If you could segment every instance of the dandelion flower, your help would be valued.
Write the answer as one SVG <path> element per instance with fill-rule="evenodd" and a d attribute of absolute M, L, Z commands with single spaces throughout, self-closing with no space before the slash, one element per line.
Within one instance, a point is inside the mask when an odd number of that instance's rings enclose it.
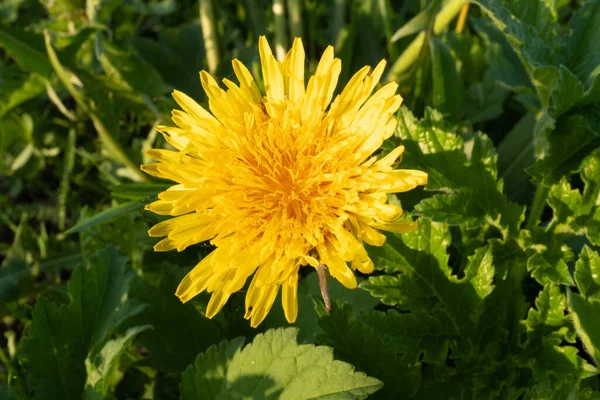
<path fill-rule="evenodd" d="M 296 320 L 298 310 L 297 301 L 298 273 L 301 266 L 327 267 L 332 277 L 351 289 L 358 287 L 353 269 L 368 274 L 375 268 L 363 245 L 383 246 L 386 238 L 379 230 L 403 233 L 417 228 L 415 222 L 398 219 L 403 210 L 398 206 L 387 203 L 389 193 L 405 192 L 427 182 L 427 174 L 417 170 L 393 169 L 404 148 L 399 146 L 381 159 L 372 155 L 395 130 L 397 122 L 394 116 L 402 101 L 395 83 L 389 83 L 373 93 L 386 65 L 383 60 L 372 70 L 367 66 L 358 71 L 334 100 L 333 95 L 341 69 L 341 60 L 335 58 L 332 46 L 326 49 L 314 73 L 305 85 L 305 55 L 301 40 L 297 38 L 283 61 L 276 61 L 265 38 L 259 38 L 259 52 L 266 95 L 262 94 L 248 69 L 239 60 L 233 60 L 233 69 L 239 84 L 224 78 L 225 91 L 205 70 L 200 73 L 201 84 L 209 99 L 209 112 L 182 92 L 174 91 L 174 98 L 183 110 L 174 110 L 171 117 L 177 127 L 159 127 L 160 131 L 176 151 L 153 149 L 145 153 L 158 163 L 141 166 L 146 173 L 178 183 L 158 195 L 158 200 L 145 206 L 153 213 L 173 216 L 149 229 L 149 236 L 164 237 L 155 247 L 156 251 L 183 250 L 196 243 L 210 241 L 216 248 L 190 271 L 177 288 L 176 294 L 184 303 L 205 290 L 212 294 L 206 310 L 207 318 L 216 315 L 232 294 L 243 288 L 249 277 L 253 276 L 246 295 L 246 317 L 254 328 L 261 323 L 273 305 L 280 288 L 283 309 L 290 324 Z"/>

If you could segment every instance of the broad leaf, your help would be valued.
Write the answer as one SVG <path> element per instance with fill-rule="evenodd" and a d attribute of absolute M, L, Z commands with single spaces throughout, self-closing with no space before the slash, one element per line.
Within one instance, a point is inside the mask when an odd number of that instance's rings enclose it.
<path fill-rule="evenodd" d="M 252 343 L 239 350 L 242 342 L 238 340 L 220 346 L 200 355 L 194 364 L 187 368 L 182 377 L 181 395 L 183 400 L 214 399 L 224 399 L 242 397 L 289 400 L 294 399 L 324 398 L 333 399 L 364 399 L 381 388 L 382 384 L 379 380 L 367 376 L 361 372 L 355 372 L 351 365 L 333 359 L 332 349 L 323 346 L 299 345 L 296 340 L 298 329 L 291 328 L 270 330 L 255 337 Z"/>
<path fill-rule="evenodd" d="M 34 310 L 32 324 L 28 335 L 23 341 L 19 354 L 23 364 L 27 368 L 34 392 L 34 399 L 72 399 L 81 398 L 86 378 L 85 360 L 90 350 L 94 345 L 104 342 L 109 334 L 121 325 L 125 320 L 138 313 L 143 309 L 143 305 L 127 298 L 127 291 L 134 272 L 126 265 L 126 259 L 118 254 L 113 246 L 105 248 L 89 259 L 89 267 L 81 266 L 74 272 L 68 285 L 68 293 L 71 299 L 70 304 L 60 307 L 44 299 L 40 300 Z"/>

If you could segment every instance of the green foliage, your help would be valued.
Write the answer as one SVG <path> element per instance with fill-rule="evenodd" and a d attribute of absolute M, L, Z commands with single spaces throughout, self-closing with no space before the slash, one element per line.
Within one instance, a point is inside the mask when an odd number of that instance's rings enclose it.
<path fill-rule="evenodd" d="M 111 349 L 101 350 L 100 347 L 112 333 L 126 320 L 144 309 L 144 304 L 126 298 L 133 272 L 126 264 L 127 260 L 118 254 L 115 248 L 111 246 L 91 257 L 88 266 L 82 266 L 75 270 L 68 284 L 68 294 L 71 300 L 68 305 L 59 306 L 44 299 L 37 304 L 33 312 L 31 328 L 28 337 L 24 340 L 20 354 L 21 360 L 28 373 L 33 389 L 33 398 L 46 399 L 60 399 L 81 397 L 86 379 L 84 362 L 87 356 L 92 364 L 100 361 L 96 358 L 104 358 Z M 89 384 L 97 383 L 93 377 Z M 111 379 L 109 374 L 102 379 Z M 106 346 L 116 346 L 114 342 Z"/>
<path fill-rule="evenodd" d="M 273 330 L 257 335 L 252 343 L 240 350 L 243 340 L 234 340 L 209 349 L 206 354 L 201 354 L 182 375 L 182 399 L 210 399 L 241 398 L 245 396 L 268 399 L 296 399 L 319 398 L 344 399 L 363 399 L 381 387 L 381 382 L 360 372 L 354 372 L 354 368 L 349 364 L 334 360 L 331 349 L 322 346 L 298 345 L 296 341 L 297 330 L 293 328 Z"/>
<path fill-rule="evenodd" d="M 0 399 L 212 399 L 216 398 L 439 399 L 600 399 L 600 65 L 600 0 L 476 0 L 461 17 L 466 0 L 403 1 L 285 1 L 284 18 L 275 23 L 272 0 L 212 1 L 216 47 L 206 46 L 197 2 L 165 0 L 120 2 L 7 0 L 0 4 L 0 323 Z M 149 161 L 145 149 L 169 147 L 156 128 L 169 122 L 173 89 L 181 90 L 207 106 L 197 72 L 211 67 L 217 80 L 233 76 L 231 60 L 238 57 L 262 83 L 256 42 L 261 34 L 287 48 L 293 35 L 302 35 L 310 73 L 327 45 L 333 44 L 343 66 L 336 93 L 360 67 L 388 59 L 382 83 L 397 82 L 404 100 L 395 134 L 383 144 L 380 157 L 399 145 L 406 147 L 399 168 L 424 170 L 430 177 L 425 188 L 390 196 L 390 203 L 402 203 L 406 219 L 418 221 L 419 229 L 405 234 L 387 233 L 385 246 L 367 248 L 376 268 L 372 275 L 358 275 L 359 288 L 353 291 L 330 279 L 331 312 L 325 312 L 316 272 L 301 268 L 298 296 L 299 318 L 290 328 L 278 302 L 257 330 L 243 319 L 246 288 L 235 294 L 214 319 L 205 318 L 208 296 L 203 294 L 182 305 L 174 293 L 182 277 L 213 249 L 208 243 L 181 252 L 155 253 L 147 229 L 164 218 L 142 210 L 171 184 L 152 180 L 138 168 Z M 217 56 L 216 67 L 206 61 Z"/>

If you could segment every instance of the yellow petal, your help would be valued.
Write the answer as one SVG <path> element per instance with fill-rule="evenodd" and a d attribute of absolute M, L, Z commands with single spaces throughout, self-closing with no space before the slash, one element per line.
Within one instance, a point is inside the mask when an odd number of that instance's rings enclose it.
<path fill-rule="evenodd" d="M 305 54 L 301 39 L 300 38 L 296 38 L 293 43 L 290 53 L 291 54 L 285 78 L 288 82 L 286 86 L 288 87 L 288 99 L 295 103 L 300 101 L 305 93 L 304 78 L 304 70 Z"/>
<path fill-rule="evenodd" d="M 217 250 L 215 250 L 196 265 L 181 281 L 176 291 L 176 296 L 184 303 L 188 301 L 195 296 L 205 290 L 208 285 L 209 280 L 212 278 L 214 270 L 213 259 L 214 255 Z"/>
<path fill-rule="evenodd" d="M 265 88 L 269 101 L 275 103 L 282 102 L 285 98 L 283 78 L 281 70 L 278 63 L 273 56 L 268 43 L 265 37 L 261 36 L 259 39 L 259 53 L 260 57 Z"/>
<path fill-rule="evenodd" d="M 290 276 L 282 286 L 282 305 L 286 319 L 290 323 L 294 323 L 296 320 L 298 312 L 297 290 L 298 284 L 298 275 L 296 269 Z"/>

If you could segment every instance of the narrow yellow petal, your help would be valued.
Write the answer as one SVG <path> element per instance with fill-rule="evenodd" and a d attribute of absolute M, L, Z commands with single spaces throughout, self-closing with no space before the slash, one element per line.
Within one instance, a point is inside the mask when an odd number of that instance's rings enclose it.
<path fill-rule="evenodd" d="M 206 289 L 209 281 L 212 278 L 214 269 L 213 261 L 214 253 L 218 250 L 215 250 L 196 265 L 181 281 L 176 291 L 176 296 L 184 303 L 188 301 Z"/>
<path fill-rule="evenodd" d="M 290 276 L 282 286 L 282 305 L 286 319 L 290 323 L 294 323 L 296 320 L 298 312 L 297 290 L 298 286 L 298 274 L 296 269 Z"/>
<path fill-rule="evenodd" d="M 295 103 L 299 102 L 302 98 L 305 92 L 304 79 L 304 70 L 305 54 L 301 39 L 300 38 L 296 38 L 293 43 L 290 53 L 291 55 L 289 63 L 289 68 L 286 72 L 286 78 L 288 81 L 288 99 Z"/>
<path fill-rule="evenodd" d="M 248 94 L 255 102 L 260 103 L 262 99 L 262 96 L 258 88 L 252 75 L 248 69 L 239 60 L 235 59 L 232 62 L 234 72 L 240 84 L 240 88 Z"/>
<path fill-rule="evenodd" d="M 418 224 L 416 222 L 405 220 L 393 222 L 387 223 L 372 223 L 371 226 L 380 229 L 392 232 L 399 233 L 407 233 L 412 231 L 418 228 Z"/>
<path fill-rule="evenodd" d="M 265 37 L 261 36 L 259 39 L 259 51 L 262 68 L 263 78 L 268 100 L 275 103 L 281 102 L 285 99 L 283 76 L 279 64 L 273 56 L 268 43 Z"/>
<path fill-rule="evenodd" d="M 392 170 L 392 166 L 403 153 L 405 149 L 404 146 L 398 146 L 384 157 L 375 163 L 375 168 L 379 170 L 384 172 L 388 172 Z"/>

